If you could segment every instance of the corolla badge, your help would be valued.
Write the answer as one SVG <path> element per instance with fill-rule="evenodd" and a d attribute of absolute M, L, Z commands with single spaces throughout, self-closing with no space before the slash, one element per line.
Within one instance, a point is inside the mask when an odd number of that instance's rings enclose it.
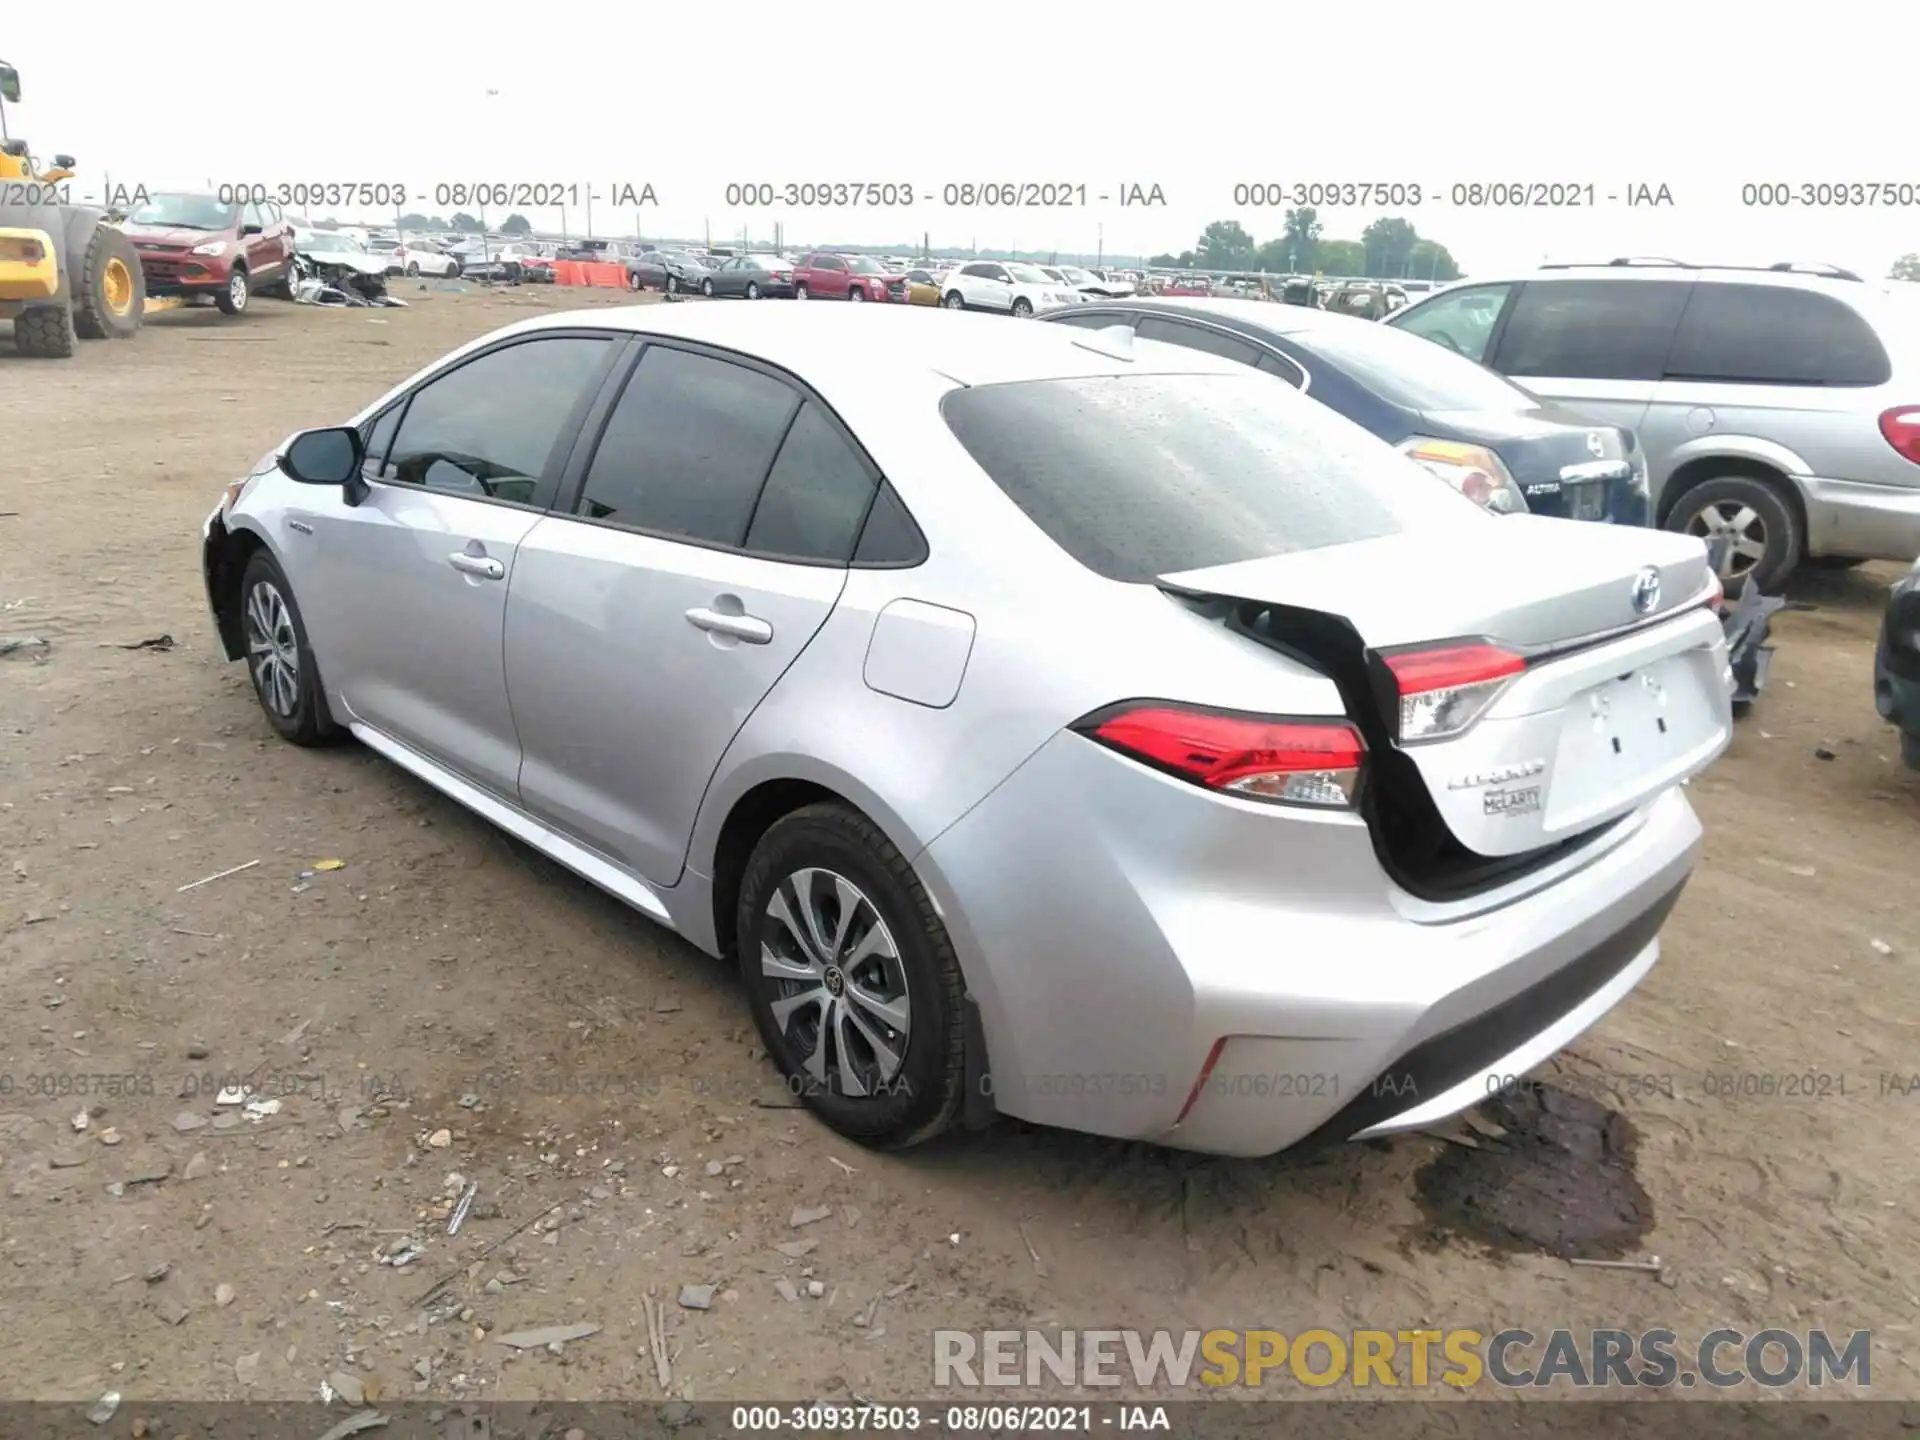
<path fill-rule="evenodd" d="M 1659 604 L 1661 592 L 1661 578 L 1659 570 L 1653 567 L 1646 567 L 1641 570 L 1633 581 L 1630 593 L 1632 608 L 1641 615 L 1650 614 Z"/>
<path fill-rule="evenodd" d="M 1588 431 L 1586 438 L 1586 447 L 1595 458 L 1604 458 L 1606 449 L 1603 436 L 1598 431 Z"/>

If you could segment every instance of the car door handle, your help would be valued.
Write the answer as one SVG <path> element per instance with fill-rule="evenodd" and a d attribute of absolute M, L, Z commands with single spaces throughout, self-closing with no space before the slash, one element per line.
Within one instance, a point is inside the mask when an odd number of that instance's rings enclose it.
<path fill-rule="evenodd" d="M 506 568 L 502 561 L 489 557 L 462 552 L 454 552 L 448 556 L 448 561 L 455 569 L 467 574 L 491 580 L 499 580 L 505 578 Z"/>
<path fill-rule="evenodd" d="M 696 607 L 685 612 L 687 619 L 696 627 L 709 632 L 728 635 L 750 644 L 762 645 L 770 643 L 773 637 L 773 628 L 768 622 L 753 616 L 725 614 L 705 607 Z"/>

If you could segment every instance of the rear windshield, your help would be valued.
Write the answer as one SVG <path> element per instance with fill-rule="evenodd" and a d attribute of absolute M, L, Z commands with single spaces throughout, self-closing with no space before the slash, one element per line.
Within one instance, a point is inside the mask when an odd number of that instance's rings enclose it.
<path fill-rule="evenodd" d="M 1331 321 L 1289 336 L 1310 353 L 1322 354 L 1363 386 L 1393 404 L 1420 412 L 1479 411 L 1517 412 L 1538 409 L 1538 402 L 1531 394 L 1475 362 L 1418 336 L 1364 321 L 1344 325 Z"/>
<path fill-rule="evenodd" d="M 953 391 L 941 405 L 947 424 L 972 457 L 1037 526 L 1081 564 L 1108 579 L 1145 584 L 1159 575 L 1386 536 L 1410 529 L 1485 522 L 1488 513 L 1425 470 L 1327 408 L 1255 371 L 1242 374 L 1113 376 L 989 385 Z"/>

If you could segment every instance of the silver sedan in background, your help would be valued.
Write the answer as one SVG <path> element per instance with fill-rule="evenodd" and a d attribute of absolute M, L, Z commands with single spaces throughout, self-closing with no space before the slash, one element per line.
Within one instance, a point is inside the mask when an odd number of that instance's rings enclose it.
<path fill-rule="evenodd" d="M 1287 384 L 1216 357 L 1118 336 L 898 307 L 683 306 L 546 315 L 486 336 L 412 377 L 347 423 L 298 435 L 230 486 L 204 527 L 205 583 L 227 656 L 248 664 L 267 722 L 296 745 L 353 737 L 715 956 L 733 956 L 771 1058 L 810 1109 L 845 1136 L 897 1146 L 1000 1113 L 1110 1135 L 1238 1155 L 1429 1124 L 1544 1060 L 1604 1014 L 1656 963 L 1658 930 L 1694 866 L 1702 832 L 1681 789 L 1730 739 L 1725 647 L 1703 545 L 1687 536 L 1486 512 Z"/>

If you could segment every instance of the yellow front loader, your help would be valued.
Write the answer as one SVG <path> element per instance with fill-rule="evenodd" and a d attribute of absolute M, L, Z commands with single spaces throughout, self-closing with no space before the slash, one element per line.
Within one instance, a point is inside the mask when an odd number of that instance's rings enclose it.
<path fill-rule="evenodd" d="M 131 338 L 141 327 L 145 302 L 144 278 L 137 250 L 102 208 L 70 204 L 70 183 L 75 163 L 70 156 L 56 154 L 50 167 L 37 165 L 25 140 L 13 137 L 6 127 L 6 104 L 20 102 L 18 71 L 0 61 L 0 318 L 13 320 L 16 346 L 23 356 L 70 358 L 76 339 Z"/>

